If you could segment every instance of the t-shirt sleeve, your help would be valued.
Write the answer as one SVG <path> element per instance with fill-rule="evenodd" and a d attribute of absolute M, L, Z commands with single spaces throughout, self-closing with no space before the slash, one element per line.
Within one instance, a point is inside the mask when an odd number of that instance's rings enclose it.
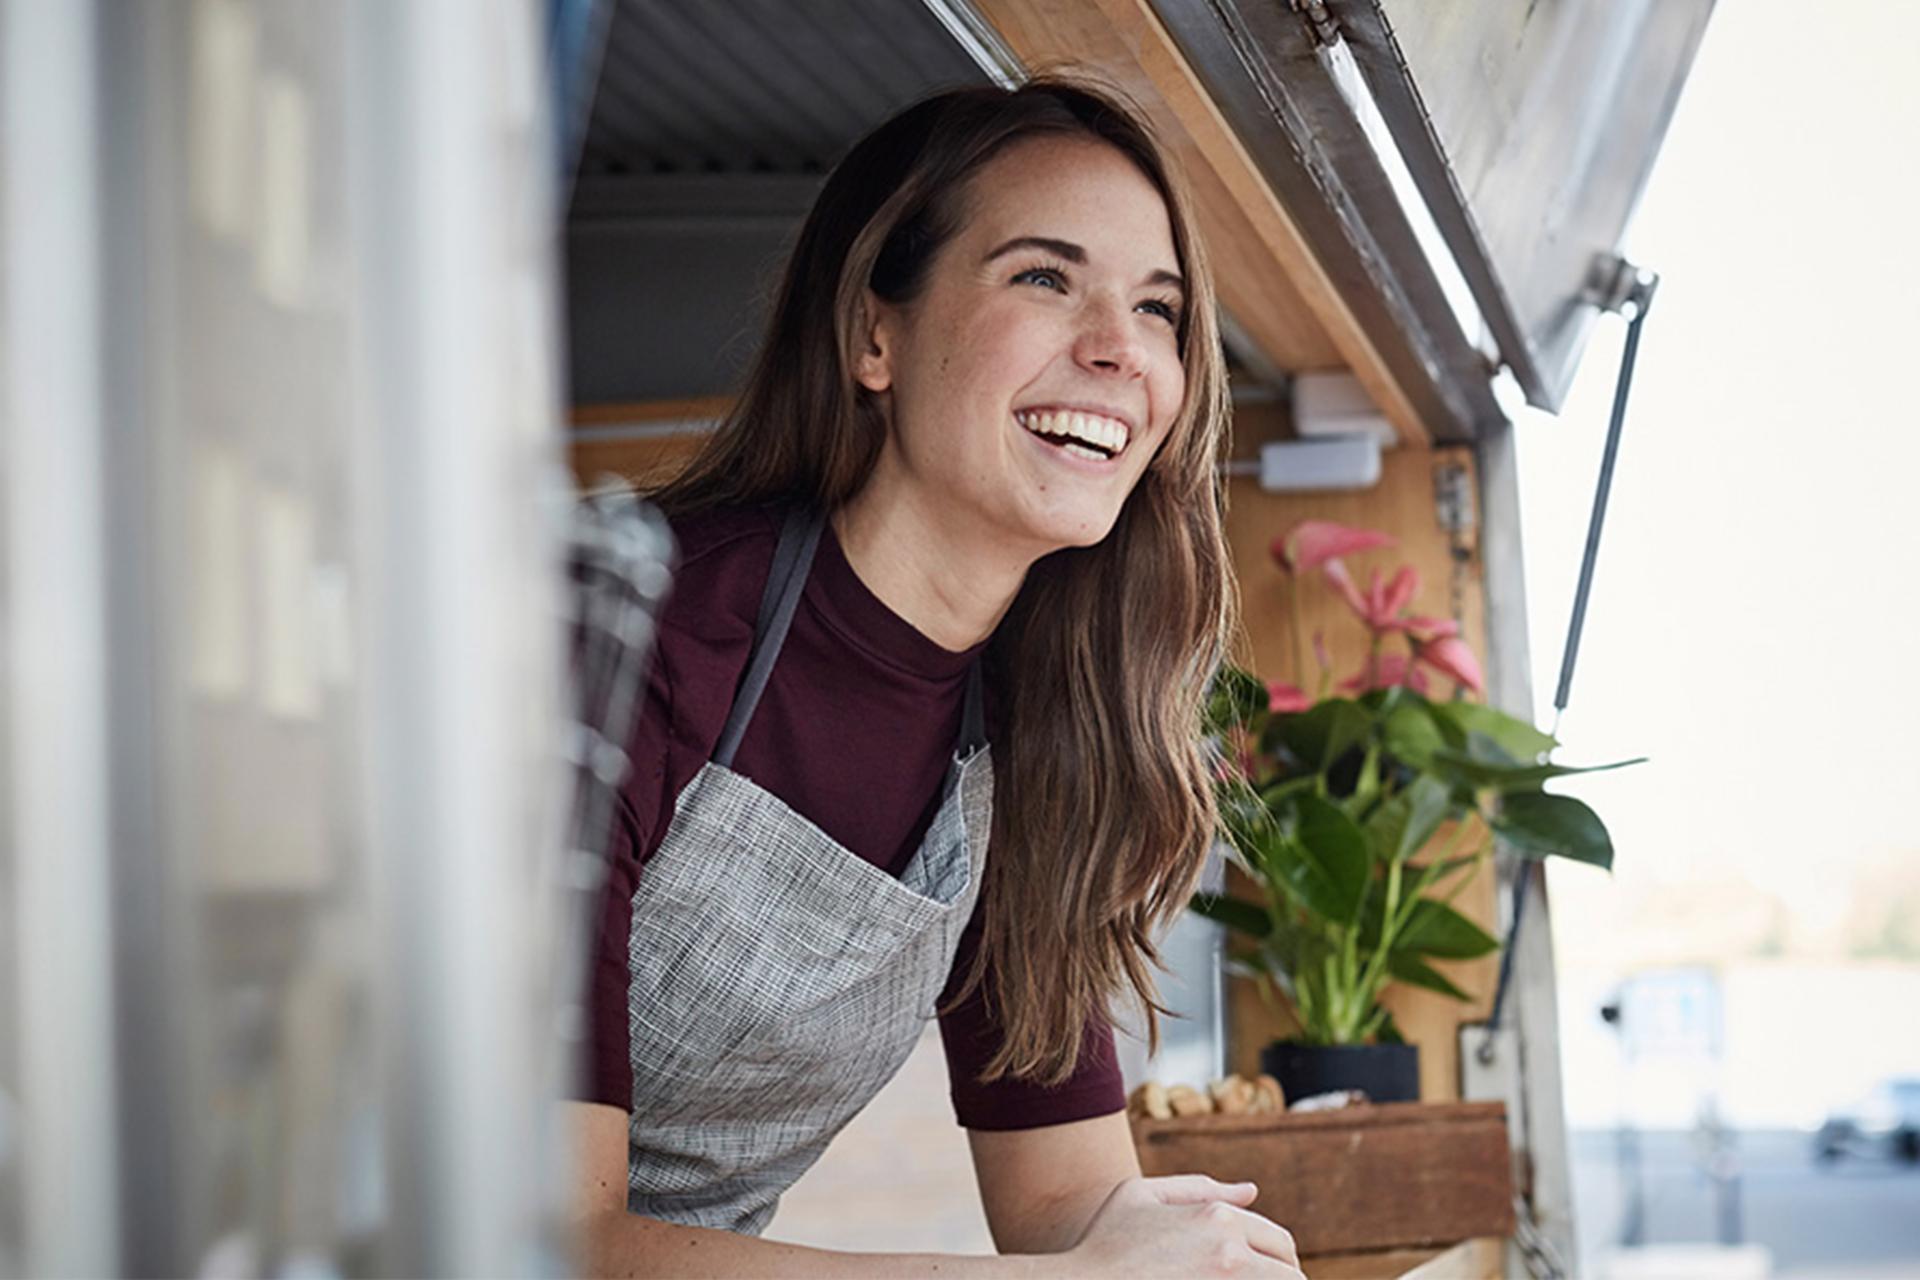
<path fill-rule="evenodd" d="M 965 1001 L 940 1017 L 941 1033 L 949 1070 L 950 1090 L 957 1120 L 966 1129 L 989 1131 L 1023 1130 L 1087 1119 L 1124 1110 L 1125 1097 L 1112 1026 L 1102 1010 L 1089 1010 L 1077 1063 L 1070 1077 L 1055 1087 L 1005 1076 L 986 1084 L 978 1078 L 1002 1042 L 1002 1029 L 978 987 Z M 979 937 L 978 914 L 965 932 L 952 968 L 956 980 L 968 972 Z"/>
<path fill-rule="evenodd" d="M 678 787 L 671 767 L 672 681 L 665 652 L 655 654 L 641 710 L 628 746 L 630 765 L 606 838 L 604 885 L 588 946 L 585 1004 L 585 1045 L 575 1098 L 630 1109 L 632 1092 L 629 1029 L 629 948 L 633 896 L 645 863 L 663 837 Z"/>
<path fill-rule="evenodd" d="M 640 867 L 636 849 L 635 823 L 630 809 L 623 800 L 618 808 L 606 851 L 605 882 L 590 944 L 585 1001 L 586 1035 L 576 1099 L 631 1109 L 632 1081 L 628 1034 L 629 937 L 632 898 Z"/>

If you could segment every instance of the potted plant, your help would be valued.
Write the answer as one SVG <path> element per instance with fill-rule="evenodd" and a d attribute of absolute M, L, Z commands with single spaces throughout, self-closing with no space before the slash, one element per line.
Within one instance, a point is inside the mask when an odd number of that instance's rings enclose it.
<path fill-rule="evenodd" d="M 1496 940 L 1450 904 L 1490 854 L 1495 834 L 1522 857 L 1562 857 L 1610 868 L 1612 843 L 1601 819 L 1582 801 L 1543 790 L 1552 779 L 1589 770 L 1548 762 L 1556 741 L 1533 726 L 1465 696 L 1482 693 L 1481 669 L 1454 621 L 1408 614 L 1419 580 L 1410 566 L 1358 588 L 1342 558 L 1391 544 L 1383 533 L 1309 520 L 1275 541 L 1272 553 L 1286 576 L 1298 644 L 1300 579 L 1315 570 L 1350 605 L 1369 635 L 1363 668 L 1336 687 L 1319 636 L 1313 645 L 1321 669 L 1317 695 L 1228 666 L 1215 681 L 1208 708 L 1209 730 L 1222 749 L 1217 791 L 1226 848 L 1260 893 L 1260 901 L 1200 894 L 1191 907 L 1231 930 L 1230 970 L 1253 979 L 1266 1003 L 1296 1028 L 1293 1036 L 1266 1046 L 1261 1064 L 1293 1099 L 1333 1089 L 1359 1088 L 1375 1101 L 1418 1100 L 1416 1047 L 1404 1043 L 1380 997 L 1390 983 L 1405 983 L 1461 1000 L 1469 998 L 1431 962 L 1475 958 L 1497 949 Z M 1453 682 L 1452 698 L 1429 697 L 1434 676 Z"/>

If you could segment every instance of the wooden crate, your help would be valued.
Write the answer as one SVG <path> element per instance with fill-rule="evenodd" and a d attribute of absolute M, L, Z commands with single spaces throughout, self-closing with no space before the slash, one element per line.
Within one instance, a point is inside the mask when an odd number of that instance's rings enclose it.
<path fill-rule="evenodd" d="M 1512 1168 L 1503 1103 L 1381 1104 L 1320 1113 L 1269 1115 L 1211 1115 L 1163 1120 L 1135 1117 L 1132 1128 L 1144 1172 L 1150 1176 L 1198 1172 L 1226 1182 L 1254 1181 L 1260 1190 L 1253 1208 L 1292 1231 L 1303 1255 L 1448 1245 L 1478 1237 L 1505 1237 L 1514 1230 Z"/>

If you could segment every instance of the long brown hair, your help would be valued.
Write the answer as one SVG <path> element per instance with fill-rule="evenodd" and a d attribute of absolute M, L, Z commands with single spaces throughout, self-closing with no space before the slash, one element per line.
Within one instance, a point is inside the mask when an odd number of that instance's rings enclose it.
<path fill-rule="evenodd" d="M 1077 77 L 1048 75 L 1011 90 L 981 86 L 942 93 L 904 110 L 863 139 L 832 172 L 802 229 L 772 310 L 766 337 L 740 400 L 688 469 L 654 496 L 668 513 L 787 498 L 834 510 L 865 484 L 888 429 L 877 403 L 854 379 L 867 291 L 901 305 L 918 295 L 934 257 L 965 220 L 968 179 L 1013 142 L 1037 136 L 1088 135 L 1118 148 L 1156 186 L 1166 205 L 1187 296 L 1178 334 L 1187 390 L 1178 419 L 1102 543 L 1055 552 L 1036 562 L 986 650 L 1001 728 L 993 745 L 996 802 L 985 878 L 982 945 L 954 1000 L 981 987 L 1005 1032 L 986 1073 L 1058 1083 L 1073 1072 L 1087 1015 L 1126 988 L 1156 1038 L 1155 939 L 1184 907 L 1216 828 L 1209 765 L 1198 730 L 1205 685 L 1223 655 L 1235 604 L 1215 469 L 1229 413 L 1211 273 L 1194 230 L 1189 194 L 1141 115 L 1115 92 Z"/>

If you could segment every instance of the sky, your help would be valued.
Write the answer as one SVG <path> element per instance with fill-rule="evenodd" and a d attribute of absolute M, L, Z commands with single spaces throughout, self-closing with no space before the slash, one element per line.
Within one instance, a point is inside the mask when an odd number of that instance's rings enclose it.
<path fill-rule="evenodd" d="M 1575 963 L 1631 962 L 1614 943 L 1635 893 L 1699 894 L 1702 913 L 1716 905 L 1700 884 L 1734 876 L 1787 900 L 1801 923 L 1835 917 L 1864 867 L 1904 852 L 1920 860 L 1920 608 L 1913 599 L 1920 553 L 1920 428 L 1913 375 L 1920 369 L 1920 73 L 1920 2 L 1852 0 L 1814 10 L 1785 0 L 1720 0 L 1624 246 L 1627 258 L 1663 277 L 1644 332 L 1597 574 L 1558 758 L 1573 763 L 1649 755 L 1650 764 L 1561 787 L 1598 808 L 1616 837 L 1616 874 L 1558 868 L 1551 877 L 1557 946 Z M 1536 713 L 1547 724 L 1626 323 L 1603 318 L 1560 416 L 1527 412 L 1517 426 Z"/>

